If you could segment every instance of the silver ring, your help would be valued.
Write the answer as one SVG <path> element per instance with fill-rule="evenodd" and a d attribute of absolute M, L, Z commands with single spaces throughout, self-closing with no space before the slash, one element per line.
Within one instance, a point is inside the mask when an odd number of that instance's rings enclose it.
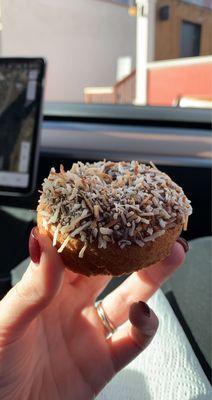
<path fill-rule="evenodd" d="M 115 326 L 110 320 L 107 316 L 102 306 L 102 301 L 99 301 L 97 305 L 95 305 L 98 315 L 102 322 L 106 331 L 106 338 L 107 338 L 111 337 L 114 332 L 115 332 L 117 328 Z"/>

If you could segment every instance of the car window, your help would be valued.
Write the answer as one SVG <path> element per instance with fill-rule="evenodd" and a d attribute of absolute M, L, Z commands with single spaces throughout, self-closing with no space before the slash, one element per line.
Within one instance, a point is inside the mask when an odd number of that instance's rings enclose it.
<path fill-rule="evenodd" d="M 127 104 L 157 106 L 210 108 L 212 103 L 211 73 L 212 55 L 211 27 L 212 23 L 212 0 L 150 0 L 79 0 L 75 1 L 65 0 L 0 0 L 0 56 L 44 56 L 48 62 L 47 80 L 45 98 L 46 102 Z"/>

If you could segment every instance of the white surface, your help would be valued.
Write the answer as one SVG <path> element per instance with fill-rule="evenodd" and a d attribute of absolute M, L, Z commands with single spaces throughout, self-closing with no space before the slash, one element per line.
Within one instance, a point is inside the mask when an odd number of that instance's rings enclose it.
<path fill-rule="evenodd" d="M 202 65 L 205 64 L 211 64 L 212 62 L 212 56 L 210 55 L 208 56 L 188 57 L 185 58 L 173 59 L 166 60 L 160 61 L 149 62 L 147 66 L 149 70 L 150 69 L 167 68 L 173 67 L 188 66 L 198 64 Z"/>
<path fill-rule="evenodd" d="M 8 172 L 4 171 L 0 171 L 0 185 L 4 186 L 21 188 L 25 188 L 28 186 L 29 178 L 29 174 L 25 173 Z"/>
<path fill-rule="evenodd" d="M 97 397 L 96 400 L 207 400 L 212 399 L 212 390 L 186 337 L 168 302 L 160 289 L 152 298 L 149 302 L 150 307 L 154 310 L 159 318 L 160 324 L 159 329 L 153 341 L 148 348 L 115 377 Z"/>
<path fill-rule="evenodd" d="M 132 57 L 128 56 L 124 57 L 119 57 L 117 61 L 116 82 L 117 80 L 117 82 L 121 80 L 131 73 L 132 69 Z"/>
<path fill-rule="evenodd" d="M 155 32 L 156 4 L 156 0 L 151 0 L 151 3 L 147 0 L 137 0 L 137 21 L 136 54 L 136 95 L 135 104 L 140 105 L 146 105 L 147 101 L 147 68 L 148 62 L 154 61 L 155 41 Z"/>
<path fill-rule="evenodd" d="M 26 173 L 28 170 L 29 161 L 30 151 L 30 146 L 31 146 L 30 142 L 24 141 L 21 142 L 20 152 L 19 161 L 18 170 L 19 172 Z"/>
<path fill-rule="evenodd" d="M 79 102 L 84 101 L 83 88 L 90 86 L 110 86 L 115 83 L 117 62 L 118 57 L 128 55 L 132 57 L 134 69 L 135 64 L 136 42 L 136 18 L 129 17 L 127 7 L 122 7 L 116 3 L 97 0 L 8 0 L 1 0 L 3 29 L 1 33 L 1 56 L 44 56 L 48 62 L 46 91 L 45 89 L 46 101 L 56 101 Z"/>

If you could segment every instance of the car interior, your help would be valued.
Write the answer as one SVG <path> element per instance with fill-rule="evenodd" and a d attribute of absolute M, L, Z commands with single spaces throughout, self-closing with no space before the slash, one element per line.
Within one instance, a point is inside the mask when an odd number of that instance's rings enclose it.
<path fill-rule="evenodd" d="M 111 107 L 107 105 L 53 105 L 47 104 L 44 108 L 44 115 L 40 130 L 39 160 L 36 175 L 35 187 L 32 193 L 19 196 L 4 194 L 0 195 L 1 209 L 1 240 L 4 263 L 0 275 L 6 279 L 3 293 L 7 289 L 11 271 L 28 257 L 28 238 L 30 230 L 36 223 L 36 208 L 39 195 L 38 191 L 44 179 L 48 174 L 53 165 L 58 172 L 61 163 L 65 169 L 70 169 L 73 163 L 79 160 L 92 162 L 103 159 L 119 161 L 123 159 L 128 160 L 136 159 L 143 162 L 151 160 L 183 187 L 186 194 L 192 199 L 193 213 L 189 222 L 189 229 L 182 235 L 188 240 L 194 241 L 211 235 L 211 161 L 207 156 L 207 150 L 210 143 L 210 110 L 176 109 L 145 107 L 141 110 L 133 106 L 123 106 Z M 170 282 L 164 285 L 163 290 L 182 325 L 208 377 L 210 376 L 210 323 L 207 329 L 195 331 L 195 294 L 200 277 L 203 272 L 201 295 L 202 310 L 201 317 L 201 325 L 206 326 L 208 317 L 206 305 L 210 300 L 210 266 L 211 246 L 209 241 L 205 251 L 201 248 L 201 256 L 204 261 L 202 266 L 193 262 L 192 269 L 196 270 L 196 284 L 192 285 L 189 295 L 182 291 L 182 280 L 188 286 L 190 279 L 190 268 L 181 270 L 172 278 Z M 102 296 L 119 284 L 125 277 L 114 278 Z M 16 244 L 11 253 L 10 249 L 11 241 Z M 186 317 L 192 314 L 192 309 L 194 314 L 188 323 Z"/>
<path fill-rule="evenodd" d="M 191 201 L 193 212 L 189 219 L 188 229 L 181 234 L 189 243 L 190 250 L 183 265 L 162 287 L 162 291 L 173 311 L 196 356 L 206 378 L 211 382 L 212 352 L 211 338 L 212 332 L 211 294 L 212 287 L 211 272 L 212 263 L 211 216 L 211 169 L 212 165 L 211 118 L 211 90 L 206 83 L 204 94 L 196 85 L 193 91 L 173 90 L 169 88 L 170 82 L 174 85 L 178 69 L 181 81 L 186 85 L 187 77 L 191 76 L 197 86 L 199 72 L 194 71 L 199 61 L 189 61 L 189 57 L 193 59 L 202 54 L 204 67 L 200 80 L 204 74 L 210 76 L 211 59 L 208 50 L 200 54 L 200 23 L 185 22 L 182 16 L 182 31 L 178 41 L 181 45 L 179 64 L 175 54 L 166 55 L 162 45 L 156 43 L 158 55 L 155 66 L 153 61 L 147 65 L 149 98 L 145 103 L 134 96 L 139 84 L 139 61 L 134 69 L 128 56 L 119 60 L 119 72 L 126 67 L 127 73 L 119 76 L 116 82 L 89 85 L 89 80 L 84 79 L 84 100 L 51 99 L 50 93 L 53 85 L 52 63 L 43 56 L 39 57 L 31 54 L 23 56 L 21 52 L 6 51 L 0 58 L 0 234 L 1 254 L 0 279 L 0 299 L 4 297 L 10 288 L 20 280 L 29 263 L 28 241 L 31 229 L 36 225 L 37 207 L 43 182 L 53 166 L 58 173 L 62 164 L 67 171 L 76 162 L 93 162 L 102 160 L 119 161 L 131 161 L 135 160 L 148 164 L 152 162 L 162 171 L 166 173 L 180 186 Z M 129 2 L 115 1 L 116 7 L 128 7 L 130 17 L 145 18 L 145 5 L 140 9 L 138 4 L 143 1 Z M 157 24 L 166 23 L 173 15 L 169 13 L 174 3 L 157 1 Z M 113 278 L 98 298 L 102 299 L 129 276 L 128 275 Z M 180 2 L 178 14 L 187 7 L 195 7 L 196 16 L 201 2 Z M 167 74 L 167 88 L 159 93 L 162 81 L 166 81 Z M 159 104 L 162 95 L 169 97 L 169 101 Z M 57 66 L 61 82 L 63 71 Z M 188 52 L 189 37 L 193 38 Z M 194 68 L 192 73 L 188 72 L 190 67 Z M 212 14 L 211 5 L 207 6 Z M 206 25 L 209 17 L 205 16 Z"/>

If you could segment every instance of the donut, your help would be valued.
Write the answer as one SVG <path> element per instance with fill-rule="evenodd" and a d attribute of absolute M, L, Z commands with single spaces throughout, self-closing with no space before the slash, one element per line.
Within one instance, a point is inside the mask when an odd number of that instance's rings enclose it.
<path fill-rule="evenodd" d="M 85 275 L 110 275 L 117 276 L 141 269 L 160 261 L 168 256 L 175 241 L 181 233 L 182 229 L 186 230 L 189 216 L 192 212 L 191 206 L 181 187 L 174 183 L 168 175 L 160 171 L 152 162 L 148 165 L 135 161 L 127 162 L 114 162 L 106 160 L 92 163 L 75 162 L 71 169 L 66 171 L 61 164 L 58 174 L 53 167 L 48 177 L 44 180 L 37 210 L 37 222 L 40 233 L 48 235 L 60 254 L 66 267 L 75 272 Z"/>

